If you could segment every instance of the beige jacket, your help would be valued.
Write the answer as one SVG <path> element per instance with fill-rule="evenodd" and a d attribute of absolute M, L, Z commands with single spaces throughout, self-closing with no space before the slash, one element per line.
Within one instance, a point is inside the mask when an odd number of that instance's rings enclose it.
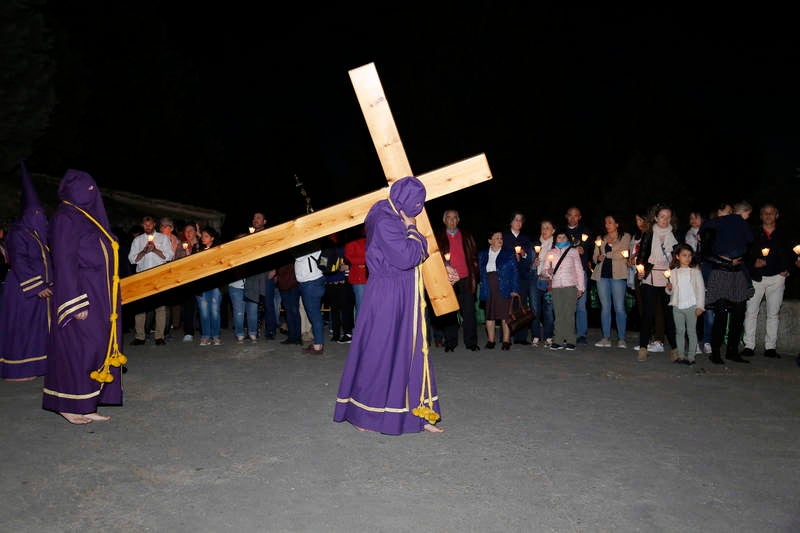
<path fill-rule="evenodd" d="M 628 259 L 622 255 L 623 249 L 627 254 L 630 249 L 631 235 L 627 233 L 620 234 L 617 240 L 611 244 L 612 250 L 610 255 L 612 260 L 612 273 L 613 279 L 627 279 L 628 271 Z M 600 247 L 594 246 L 592 261 L 596 265 L 590 278 L 596 281 L 601 279 L 602 271 L 602 262 L 598 263 L 599 257 L 604 254 L 608 236 L 606 234 Z"/>

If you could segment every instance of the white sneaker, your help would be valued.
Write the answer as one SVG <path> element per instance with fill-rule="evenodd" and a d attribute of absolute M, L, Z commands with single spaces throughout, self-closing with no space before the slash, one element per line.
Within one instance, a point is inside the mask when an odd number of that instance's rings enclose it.
<path fill-rule="evenodd" d="M 704 343 L 703 348 L 703 352 L 706 354 L 711 354 L 712 352 L 712 348 L 710 344 L 711 343 Z"/>
<path fill-rule="evenodd" d="M 534 336 L 531 343 L 534 348 L 539 346 L 540 340 L 539 338 L 535 337 Z"/>
<path fill-rule="evenodd" d="M 193 335 L 189 334 L 185 334 L 183 338 L 183 342 L 193 342 Z"/>
<path fill-rule="evenodd" d="M 653 352 L 655 353 L 664 352 L 664 347 L 662 342 L 660 341 L 655 341 L 653 342 L 648 344 L 647 349 L 648 352 Z"/>
<path fill-rule="evenodd" d="M 617 343 L 617 347 L 622 349 L 626 349 L 627 348 L 626 341 L 623 339 L 619 339 Z"/>
<path fill-rule="evenodd" d="M 696 350 L 696 355 L 701 355 L 704 353 L 702 348 L 700 344 L 698 344 Z"/>
<path fill-rule="evenodd" d="M 607 338 L 603 338 L 594 344 L 597 347 L 611 347 L 611 343 L 609 339 Z"/>

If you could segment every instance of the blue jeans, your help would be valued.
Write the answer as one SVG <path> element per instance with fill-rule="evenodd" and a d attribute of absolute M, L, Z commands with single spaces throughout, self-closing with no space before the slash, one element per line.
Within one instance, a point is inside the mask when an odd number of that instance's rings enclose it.
<path fill-rule="evenodd" d="M 300 283 L 300 291 L 304 307 L 312 327 L 313 336 L 315 345 L 324 345 L 324 327 L 321 306 L 322 299 L 325 293 L 325 280 L 323 276 L 315 280 Z"/>
<path fill-rule="evenodd" d="M 530 286 L 530 296 L 531 306 L 537 318 L 532 323 L 531 330 L 533 338 L 552 339 L 554 334 L 554 315 L 552 301 L 550 297 L 546 298 L 548 281 L 544 280 L 532 279 Z"/>
<path fill-rule="evenodd" d="M 216 338 L 220 337 L 220 321 L 221 291 L 217 288 L 203 292 L 200 296 L 196 297 L 200 314 L 201 330 L 201 336 L 208 338 Z"/>
<path fill-rule="evenodd" d="M 296 341 L 301 339 L 301 321 L 299 309 L 300 290 L 299 287 L 294 287 L 284 291 L 280 291 L 280 294 L 285 314 L 288 333 L 288 340 Z"/>
<path fill-rule="evenodd" d="M 588 330 L 588 315 L 586 307 L 587 295 L 589 288 L 589 284 L 588 273 L 584 270 L 585 289 L 582 295 L 577 299 L 576 306 L 576 313 L 575 317 L 576 325 L 576 331 L 577 337 L 586 337 Z"/>
<path fill-rule="evenodd" d="M 624 340 L 626 333 L 626 323 L 627 315 L 625 307 L 625 295 L 627 287 L 627 280 L 623 279 L 601 278 L 596 281 L 598 295 L 601 306 L 601 324 L 602 336 L 609 339 L 611 335 L 612 311 L 612 302 L 616 320 L 617 331 L 619 339 Z"/>
<path fill-rule="evenodd" d="M 353 284 L 352 287 L 355 297 L 355 303 L 354 316 L 358 317 L 357 316 L 363 296 L 365 290 L 366 284 Z"/>
<path fill-rule="evenodd" d="M 231 300 L 233 319 L 233 323 L 235 334 L 238 338 L 244 337 L 244 319 L 245 313 L 244 290 L 245 289 L 228 286 L 228 292 Z"/>

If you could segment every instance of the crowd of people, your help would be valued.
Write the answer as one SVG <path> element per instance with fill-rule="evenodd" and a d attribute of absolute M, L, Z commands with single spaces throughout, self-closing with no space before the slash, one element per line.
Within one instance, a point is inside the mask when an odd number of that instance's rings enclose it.
<path fill-rule="evenodd" d="M 298 346 L 307 355 L 323 355 L 326 341 L 351 345 L 338 393 L 334 421 L 348 421 L 361 430 L 395 434 L 418 431 L 440 432 L 436 383 L 428 355 L 433 345 L 453 353 L 461 337 L 467 350 L 479 351 L 478 323 L 485 323 L 487 340 L 482 349 L 509 350 L 513 343 L 540 349 L 573 351 L 588 343 L 589 307 L 599 307 L 600 335 L 594 347 L 627 349 L 629 318 L 638 324 L 635 359 L 644 363 L 654 353 L 667 352 L 675 364 L 693 365 L 701 353 L 714 364 L 749 363 L 756 350 L 756 326 L 763 299 L 766 311 L 763 356 L 777 359 L 779 316 L 787 277 L 800 266 L 800 250 L 779 225 L 779 209 L 769 202 L 760 207 L 758 225 L 749 222 L 753 209 L 747 202 L 720 205 L 710 213 L 691 211 L 684 232 L 672 207 L 660 204 L 634 213 L 632 232 L 617 212 L 604 213 L 601 232 L 589 230 L 577 205 L 566 209 L 563 222 L 542 218 L 534 234 L 526 232 L 527 215 L 519 211 L 510 212 L 507 228 L 490 228 L 483 243 L 461 228 L 459 210 L 446 209 L 434 234 L 459 310 L 439 316 L 432 314 L 419 267 L 427 258 L 427 242 L 415 226 L 425 198 L 424 186 L 412 176 L 392 184 L 389 199 L 374 204 L 363 225 L 350 232 L 337 232 L 229 272 L 224 280 L 214 275 L 136 306 L 132 323 L 122 321 L 119 278 L 210 250 L 223 242 L 217 229 L 187 221 L 177 233 L 172 218 L 144 215 L 126 245 L 113 233 L 95 181 L 85 172 L 69 169 L 58 188 L 61 202 L 49 222 L 23 166 L 22 217 L 0 239 L 3 291 L 0 296 L 0 378 L 20 382 L 44 375 L 43 406 L 77 425 L 109 419 L 97 412 L 97 405 L 120 405 L 126 358 L 119 349 L 125 331 L 133 332 L 131 344 L 164 346 L 180 328 L 183 342 L 194 342 L 199 328 L 199 346 L 221 346 L 225 316 L 238 343 L 275 341 Z M 530 326 L 512 332 L 508 322 L 515 305 L 530 306 L 536 315 Z M 237 239 L 267 228 L 265 213 L 255 212 L 248 232 L 238 232 Z M 409 410 L 408 387 L 420 395 L 418 407 Z M 394 350 L 392 357 L 376 354 Z"/>

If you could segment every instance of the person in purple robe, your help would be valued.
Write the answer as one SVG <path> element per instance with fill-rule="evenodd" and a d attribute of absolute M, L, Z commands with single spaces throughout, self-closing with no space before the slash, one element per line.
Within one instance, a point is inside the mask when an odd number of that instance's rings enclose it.
<path fill-rule="evenodd" d="M 55 316 L 48 349 L 48 370 L 44 380 L 43 408 L 57 413 L 75 425 L 110 419 L 98 413 L 98 405 L 122 405 L 122 374 L 120 368 L 127 360 L 119 351 L 118 337 L 121 333 L 121 302 L 119 284 L 119 246 L 117 238 L 112 234 L 100 191 L 92 177 L 85 172 L 69 169 L 61 180 L 58 191 L 61 202 L 51 218 L 49 241 L 52 245 L 55 279 L 52 309 Z"/>
<path fill-rule="evenodd" d="M 7 251 L 10 267 L 6 280 L 7 287 L 3 294 L 0 315 L 0 377 L 8 381 L 29 381 L 45 374 L 47 367 L 47 344 L 51 321 L 49 309 L 49 300 L 53 293 L 52 266 L 50 251 L 47 243 L 48 220 L 23 161 L 21 195 L 22 217 L 11 226 L 7 239 Z"/>
<path fill-rule="evenodd" d="M 425 431 L 444 432 L 436 424 L 440 419 L 438 395 L 433 370 L 429 360 L 425 318 L 425 297 L 420 266 L 427 257 L 427 241 L 415 227 L 415 218 L 423 209 L 426 192 L 423 183 L 415 177 L 405 177 L 391 184 L 388 199 L 375 202 L 366 217 L 366 258 L 369 275 L 353 334 L 352 341 L 339 386 L 333 420 L 337 422 L 347 421 L 360 430 L 395 435 Z"/>

